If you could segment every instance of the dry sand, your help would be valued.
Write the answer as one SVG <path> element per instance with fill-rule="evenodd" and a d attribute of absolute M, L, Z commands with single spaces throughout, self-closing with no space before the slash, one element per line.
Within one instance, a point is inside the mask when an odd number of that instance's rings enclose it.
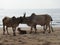
<path fill-rule="evenodd" d="M 27 34 L 18 34 L 17 30 L 16 32 L 16 36 L 13 36 L 13 33 L 11 29 L 8 30 L 10 34 L 11 35 L 6 35 L 8 34 L 4 35 L 2 33 L 3 31 L 1 27 L 0 30 L 0 45 L 60 45 L 60 27 L 54 27 L 54 32 L 52 32 L 49 34 L 47 30 L 45 34 L 41 33 L 43 32 L 42 28 L 38 28 L 37 33 L 35 35 L 34 30 L 32 34 L 29 34 L 30 29 L 29 31 L 30 28 L 20 28 L 23 30 L 24 29 L 29 33 Z"/>

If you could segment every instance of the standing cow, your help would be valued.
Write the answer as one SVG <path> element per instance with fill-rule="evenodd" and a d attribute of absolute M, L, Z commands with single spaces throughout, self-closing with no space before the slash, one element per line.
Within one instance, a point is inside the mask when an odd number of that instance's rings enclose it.
<path fill-rule="evenodd" d="M 16 28 L 19 24 L 19 23 L 23 22 L 22 21 L 21 17 L 16 18 L 16 17 L 13 16 L 12 18 L 8 17 L 4 17 L 2 20 L 3 24 L 3 33 L 5 36 L 5 27 L 6 25 L 7 34 L 9 34 L 8 31 L 8 27 L 12 27 L 13 31 L 13 35 L 15 36 L 16 35 L 15 32 Z"/>
<path fill-rule="evenodd" d="M 26 13 L 24 13 L 23 19 L 23 23 L 28 24 L 26 25 L 31 26 L 31 29 L 30 34 L 32 32 L 32 28 L 36 29 L 35 30 L 35 34 L 37 30 L 36 27 L 36 25 L 40 25 L 43 26 L 44 32 L 42 33 L 46 33 L 45 32 L 49 26 L 49 34 L 51 31 L 51 29 L 53 33 L 53 29 L 51 25 L 50 24 L 51 21 L 53 21 L 51 16 L 47 14 L 36 15 L 35 13 L 32 13 L 31 16 L 27 17 L 25 17 Z"/>

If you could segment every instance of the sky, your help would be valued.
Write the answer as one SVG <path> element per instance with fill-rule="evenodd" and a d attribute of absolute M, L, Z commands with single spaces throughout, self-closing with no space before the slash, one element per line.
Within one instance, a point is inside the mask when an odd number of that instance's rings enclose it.
<path fill-rule="evenodd" d="M 59 9 L 60 7 L 60 0 L 0 0 L 0 9 L 57 9 L 55 8 Z"/>
<path fill-rule="evenodd" d="M 24 12 L 20 10 L 19 9 L 60 9 L 60 0 L 0 0 L 0 23 L 2 23 L 2 21 L 1 19 L 3 16 L 21 16 L 20 13 L 23 15 L 23 14 L 25 11 Z M 27 15 L 28 14 L 30 13 L 33 12 L 33 11 L 28 11 Z M 1 9 L 7 9 L 7 10 L 1 10 Z M 18 9 L 17 11 L 15 10 L 14 9 Z M 38 10 L 39 14 L 41 13 Z M 13 11 L 11 10 L 10 9 L 13 9 Z M 57 16 L 54 16 L 57 17 Z M 55 14 L 55 15 L 57 15 Z M 60 18 L 60 17 L 58 16 Z M 9 10 L 8 9 L 9 9 Z M 20 11 L 21 11 L 21 12 Z M 35 12 L 35 11 L 34 11 Z M 42 12 L 42 11 L 41 11 Z M 30 14 L 31 15 L 31 14 Z"/>

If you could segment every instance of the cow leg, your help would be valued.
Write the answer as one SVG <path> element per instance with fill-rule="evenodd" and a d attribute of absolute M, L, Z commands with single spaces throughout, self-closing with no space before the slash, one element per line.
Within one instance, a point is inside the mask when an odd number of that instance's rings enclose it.
<path fill-rule="evenodd" d="M 5 25 L 3 25 L 3 35 L 5 35 Z"/>
<path fill-rule="evenodd" d="M 13 30 L 13 36 L 16 36 L 15 29 L 16 31 L 16 28 L 12 28 Z"/>
<path fill-rule="evenodd" d="M 33 27 L 32 25 L 31 28 L 30 35 L 32 33 Z"/>
<path fill-rule="evenodd" d="M 51 25 L 52 32 L 54 32 L 53 27 Z"/>
<path fill-rule="evenodd" d="M 9 35 L 8 28 L 7 26 L 6 28 L 8 36 Z"/>
<path fill-rule="evenodd" d="M 47 29 L 47 26 L 45 25 L 43 26 L 44 32 L 42 33 L 45 33 Z"/>
<path fill-rule="evenodd" d="M 36 34 L 37 28 L 36 30 L 36 25 L 34 26 L 35 32 Z"/>
<path fill-rule="evenodd" d="M 51 27 L 49 23 L 48 28 L 49 26 L 49 32 L 47 33 L 51 33 Z"/>

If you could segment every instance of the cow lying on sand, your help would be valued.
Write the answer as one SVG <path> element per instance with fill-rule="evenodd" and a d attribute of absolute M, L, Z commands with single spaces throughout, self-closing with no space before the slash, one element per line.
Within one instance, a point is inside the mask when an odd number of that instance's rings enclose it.
<path fill-rule="evenodd" d="M 16 30 L 20 33 L 18 34 L 26 34 L 28 33 L 24 30 L 22 30 L 19 28 Z"/>
<path fill-rule="evenodd" d="M 27 17 L 25 16 L 26 14 L 25 12 L 24 15 L 22 18 L 23 19 L 22 23 L 24 23 L 28 25 L 29 26 L 31 26 L 31 29 L 30 34 L 32 32 L 32 28 L 36 29 L 35 30 L 35 34 L 37 30 L 36 27 L 36 25 L 40 25 L 43 26 L 44 32 L 42 33 L 46 33 L 45 32 L 49 26 L 49 34 L 51 31 L 51 29 L 53 33 L 53 29 L 51 25 L 50 26 L 50 22 L 54 21 L 53 20 L 51 16 L 47 14 L 36 15 L 35 13 L 32 13 L 31 16 Z"/>
<path fill-rule="evenodd" d="M 13 31 L 13 33 L 14 37 L 16 35 L 15 32 L 16 28 L 19 24 L 20 23 L 22 22 L 21 17 L 16 18 L 16 17 L 13 16 L 12 18 L 8 17 L 4 17 L 2 20 L 3 24 L 3 33 L 5 36 L 5 27 L 6 25 L 7 34 L 9 34 L 8 31 L 8 27 L 12 27 Z"/>

